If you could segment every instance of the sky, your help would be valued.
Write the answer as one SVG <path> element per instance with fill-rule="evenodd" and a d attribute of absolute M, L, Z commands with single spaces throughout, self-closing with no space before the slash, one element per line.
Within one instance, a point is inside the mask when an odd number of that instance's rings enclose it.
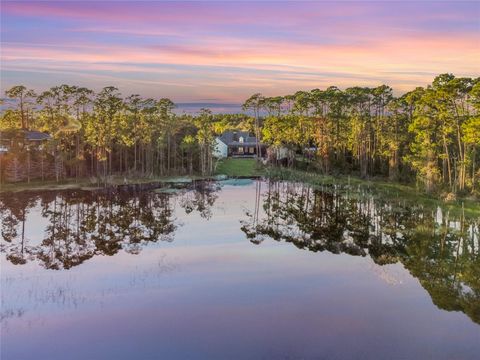
<path fill-rule="evenodd" d="M 437 74 L 449 72 L 459 76 L 480 77 L 480 1 L 463 2 L 459 1 L 335 1 L 266 1 L 262 2 L 244 1 L 189 2 L 171 1 L 5 1 L 1 0 L 1 91 L 19 83 L 39 91 L 64 83 L 88 87 L 97 90 L 110 85 L 118 87 L 124 95 L 135 94 L 153 98 L 168 97 L 177 102 L 201 102 L 240 103 L 253 93 L 259 92 L 267 96 L 285 95 L 300 90 L 322 89 L 334 84 L 339 87 L 391 85 L 398 94 L 430 83 Z"/>

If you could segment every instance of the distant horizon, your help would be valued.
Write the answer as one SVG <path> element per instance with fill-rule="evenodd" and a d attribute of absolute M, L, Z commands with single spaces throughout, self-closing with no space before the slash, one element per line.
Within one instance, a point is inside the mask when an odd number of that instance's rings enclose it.
<path fill-rule="evenodd" d="M 142 94 L 136 94 L 145 99 L 151 98 L 155 99 L 166 98 L 170 99 L 176 106 L 191 107 L 197 107 L 201 105 L 206 107 L 210 106 L 219 107 L 241 107 L 244 102 L 249 96 L 260 92 L 254 89 L 244 98 L 237 101 L 230 101 L 219 99 L 211 99 L 207 100 L 201 99 L 195 99 L 188 101 L 178 101 L 167 94 L 164 96 L 157 96 L 149 97 Z M 291 93 L 272 93 L 268 96 L 274 97 L 279 96 L 293 95 L 296 91 L 304 91 L 308 92 L 315 89 L 326 90 L 328 87 L 333 86 L 343 91 L 349 88 L 348 86 L 341 87 L 331 83 L 321 87 L 301 88 L 293 90 Z M 430 86 L 435 77 L 442 74 L 435 74 L 430 80 L 423 84 L 400 91 L 389 85 L 388 83 L 378 84 L 378 86 L 384 85 L 392 87 L 393 95 L 399 97 L 404 94 L 414 90 L 418 87 L 426 88 Z M 53 87 L 63 85 L 75 86 L 77 84 L 54 84 L 50 87 L 40 88 L 31 88 L 22 83 L 18 83 L 11 86 L 22 85 L 30 89 L 34 90 L 37 95 Z M 113 87 L 117 88 L 120 94 L 124 98 L 134 94 L 112 84 L 107 84 L 103 87 Z M 0 108 L 1 109 L 8 105 L 7 103 L 15 101 L 5 96 L 5 89 L 1 88 L 0 99 L 5 102 Z M 349 87 L 369 87 L 373 88 L 376 86 L 367 86 L 364 84 L 356 84 Z M 461 76 L 455 73 L 452 74 L 456 77 L 467 77 L 474 78 L 478 76 L 467 75 Z M 96 93 L 100 92 L 102 88 L 89 88 L 87 84 L 86 88 L 88 88 Z M 267 94 L 260 93 L 264 96 Z"/>
<path fill-rule="evenodd" d="M 257 91 L 269 97 L 334 85 L 340 87 L 390 85 L 398 95 L 429 83 L 440 73 L 452 73 L 457 76 L 480 77 L 478 61 L 480 57 L 480 3 L 465 1 L 428 2 L 424 1 L 393 2 L 356 1 L 328 2 L 181 2 L 89 1 L 87 5 L 77 1 L 2 1 L 1 26 L 1 92 L 18 83 L 39 91 L 63 83 L 98 89 L 113 84 L 124 94 L 139 94 L 144 97 L 167 97 L 178 103 L 208 102 L 213 103 L 240 103 Z"/>
<path fill-rule="evenodd" d="M 206 108 L 210 110 L 215 114 L 231 114 L 244 113 L 248 114 L 252 111 L 242 111 L 242 103 L 231 103 L 209 102 L 203 102 L 199 101 L 197 102 L 174 102 L 175 106 L 173 112 L 177 114 L 183 114 L 183 113 L 192 115 L 198 113 L 202 108 Z M 15 104 L 15 100 L 10 99 L 2 97 L 0 99 L 5 100 L 4 104 L 0 104 L 0 111 L 6 110 Z"/>

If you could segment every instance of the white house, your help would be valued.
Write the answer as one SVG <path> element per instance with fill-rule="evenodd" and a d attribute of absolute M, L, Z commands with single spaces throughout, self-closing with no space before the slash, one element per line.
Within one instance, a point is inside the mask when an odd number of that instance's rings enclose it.
<path fill-rule="evenodd" d="M 213 156 L 219 158 L 223 158 L 228 156 L 228 145 L 223 142 L 218 136 L 216 139 L 215 137 L 215 144 L 213 154 Z"/>
<path fill-rule="evenodd" d="M 266 151 L 266 145 L 261 143 L 257 144 L 257 141 L 256 137 L 245 131 L 227 131 L 215 139 L 215 147 L 213 153 L 214 157 L 220 158 L 233 156 L 234 157 L 256 157 L 259 155 L 263 157 Z M 259 146 L 261 154 L 257 154 L 257 145 Z"/>

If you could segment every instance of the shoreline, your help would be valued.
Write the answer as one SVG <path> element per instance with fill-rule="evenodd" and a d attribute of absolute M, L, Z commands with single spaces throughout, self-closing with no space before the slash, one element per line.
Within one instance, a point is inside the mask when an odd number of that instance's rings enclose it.
<path fill-rule="evenodd" d="M 286 168 L 269 168 L 266 177 L 273 179 L 287 181 L 307 183 L 313 186 L 339 185 L 348 186 L 361 186 L 386 199 L 402 198 L 406 201 L 414 202 L 416 201 L 433 206 L 439 206 L 457 211 L 463 211 L 480 216 L 480 199 L 472 196 L 466 197 L 460 196 L 452 200 L 446 200 L 442 198 L 441 193 L 429 194 L 422 190 L 411 184 L 405 184 L 397 182 L 393 182 L 380 178 L 363 179 L 357 176 L 341 175 L 334 176 L 318 174 L 306 171 Z"/>
<path fill-rule="evenodd" d="M 102 181 L 95 181 L 91 178 L 71 179 L 66 179 L 58 182 L 54 180 L 40 181 L 36 180 L 29 183 L 28 182 L 0 184 L 0 194 L 5 193 L 13 193 L 27 191 L 50 191 L 73 190 L 84 190 L 88 191 L 99 190 L 123 186 L 132 186 L 158 184 L 165 183 L 189 183 L 198 180 L 203 180 L 214 179 L 210 176 L 206 177 L 194 175 L 195 176 L 176 176 L 154 177 L 133 177 L 129 178 L 121 176 L 114 176 L 106 182 Z"/>
<path fill-rule="evenodd" d="M 163 184 L 182 184 L 186 185 L 198 181 L 219 181 L 229 179 L 269 179 L 283 181 L 303 182 L 315 186 L 335 185 L 352 186 L 361 186 L 372 190 L 388 199 L 402 197 L 406 200 L 416 200 L 431 204 L 458 208 L 463 206 L 465 210 L 480 214 L 480 200 L 472 197 L 460 197 L 451 201 L 446 201 L 438 194 L 428 194 L 411 185 L 388 181 L 384 179 L 362 179 L 355 176 L 341 175 L 337 176 L 317 174 L 305 171 L 285 168 L 265 168 L 261 175 L 239 176 L 224 174 L 217 174 L 209 176 L 194 175 L 190 176 L 139 177 L 112 176 L 106 183 L 94 181 L 93 178 L 69 179 L 58 182 L 53 180 L 3 184 L 0 185 L 0 194 L 36 191 L 49 191 L 78 190 L 91 191 L 128 186 L 136 186 L 159 187 Z"/>
<path fill-rule="evenodd" d="M 231 176 L 220 174 L 217 175 L 205 176 L 198 175 L 186 176 L 144 177 L 126 178 L 125 182 L 122 177 L 117 177 L 107 182 L 95 182 L 89 179 L 84 178 L 76 180 L 74 179 L 68 179 L 57 182 L 53 180 L 43 181 L 37 181 L 14 183 L 0 184 L 0 194 L 4 194 L 33 191 L 51 191 L 74 190 L 81 190 L 90 191 L 121 187 L 126 186 L 139 186 L 143 185 L 148 186 L 166 184 L 189 184 L 198 181 L 218 181 L 235 178 L 236 179 L 260 179 L 264 176 Z"/>

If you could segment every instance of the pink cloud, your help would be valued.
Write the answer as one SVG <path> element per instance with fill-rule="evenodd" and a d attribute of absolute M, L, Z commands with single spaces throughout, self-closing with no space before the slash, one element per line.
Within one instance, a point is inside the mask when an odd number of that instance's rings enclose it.
<path fill-rule="evenodd" d="M 428 11 L 411 12 L 418 4 L 399 5 L 402 11 L 390 11 L 388 6 L 376 3 L 343 3 L 339 5 L 328 3 L 171 3 L 159 2 L 143 3 L 121 2 L 19 2 L 2 2 L 6 23 L 11 25 L 12 17 L 29 24 L 32 19 L 36 29 L 22 32 L 21 26 L 2 26 L 2 72 L 27 71 L 43 74 L 51 73 L 65 74 L 65 78 L 82 73 L 100 84 L 143 84 L 147 86 L 161 84 L 173 91 L 177 88 L 189 88 L 189 94 L 212 93 L 237 101 L 252 92 L 261 91 L 269 95 L 335 84 L 340 86 L 388 84 L 401 91 L 430 82 L 434 74 L 449 72 L 469 76 L 478 76 L 480 72 L 476 59 L 480 58 L 479 31 L 468 30 L 468 21 L 461 19 L 465 12 L 438 10 L 437 5 Z M 42 26 L 50 22 L 63 28 L 46 31 Z M 452 29 L 452 23 L 466 26 Z M 12 74 L 7 83 L 15 81 Z"/>

